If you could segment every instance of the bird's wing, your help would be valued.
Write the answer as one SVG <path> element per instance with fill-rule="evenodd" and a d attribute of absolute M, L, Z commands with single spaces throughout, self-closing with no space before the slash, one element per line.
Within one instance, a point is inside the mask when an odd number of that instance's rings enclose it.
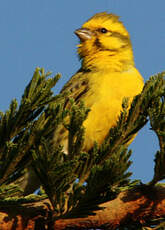
<path fill-rule="evenodd" d="M 79 70 L 76 74 L 72 76 L 70 80 L 65 84 L 61 91 L 62 94 L 67 92 L 70 94 L 66 97 L 65 104 L 64 108 L 68 108 L 69 104 L 69 98 L 73 98 L 76 104 L 81 100 L 82 100 L 84 96 L 85 96 L 89 89 L 89 81 L 87 77 L 88 73 L 89 72 L 84 72 L 83 70 Z"/>
<path fill-rule="evenodd" d="M 70 80 L 65 84 L 60 93 L 65 95 L 65 93 L 66 93 L 64 105 L 64 108 L 62 109 L 70 109 L 71 104 L 70 102 L 70 98 L 73 98 L 75 103 L 77 104 L 81 101 L 88 91 L 89 89 L 89 82 L 87 74 L 89 73 L 79 70 L 76 74 L 72 76 Z M 63 145 L 63 149 L 66 154 L 68 153 L 68 132 L 64 126 L 63 125 L 59 125 L 55 131 L 53 141 L 54 139 L 54 144 L 61 145 Z M 66 116 L 65 121 L 66 122 L 68 118 Z"/>

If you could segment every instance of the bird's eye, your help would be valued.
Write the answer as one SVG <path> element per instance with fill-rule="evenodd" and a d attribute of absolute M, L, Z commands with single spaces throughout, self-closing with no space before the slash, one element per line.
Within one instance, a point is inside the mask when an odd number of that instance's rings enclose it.
<path fill-rule="evenodd" d="M 107 33 L 109 31 L 105 28 L 102 28 L 100 29 L 101 33 Z"/>

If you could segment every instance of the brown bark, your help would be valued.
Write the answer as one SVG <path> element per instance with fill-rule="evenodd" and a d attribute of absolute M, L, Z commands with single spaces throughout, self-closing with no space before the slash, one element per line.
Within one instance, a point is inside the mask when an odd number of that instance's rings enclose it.
<path fill-rule="evenodd" d="M 84 228 L 101 227 L 109 226 L 113 229 L 122 224 L 128 224 L 137 221 L 144 223 L 148 220 L 150 220 L 153 218 L 165 218 L 165 186 L 161 185 L 162 186 L 150 187 L 142 187 L 130 190 L 125 191 L 120 193 L 117 198 L 113 200 L 100 205 L 103 209 L 95 212 L 95 215 L 84 218 L 66 219 L 60 219 L 53 223 L 50 208 L 51 207 L 50 202 L 46 199 L 42 201 L 28 204 L 13 206 L 15 205 L 1 206 L 0 209 L 0 230 L 29 230 L 46 229 L 53 230 L 51 229 L 61 230 L 67 227 L 72 227 L 72 229 Z"/>

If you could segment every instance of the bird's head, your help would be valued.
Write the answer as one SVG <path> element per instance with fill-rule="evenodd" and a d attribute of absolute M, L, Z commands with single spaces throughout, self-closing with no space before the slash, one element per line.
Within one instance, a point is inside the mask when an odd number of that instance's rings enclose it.
<path fill-rule="evenodd" d="M 80 39 L 80 43 L 78 46 L 78 53 L 80 57 L 83 61 L 82 63 L 85 67 L 89 68 L 96 67 L 101 67 L 101 66 L 105 68 L 105 63 L 111 65 L 109 66 L 111 69 L 114 61 L 124 63 L 128 63 L 129 65 L 134 63 L 133 58 L 131 41 L 130 40 L 129 34 L 124 26 L 120 20 L 119 22 L 119 17 L 113 14 L 109 14 L 105 12 L 103 13 L 97 13 L 85 23 L 83 25 L 80 29 L 76 30 L 75 33 Z"/>

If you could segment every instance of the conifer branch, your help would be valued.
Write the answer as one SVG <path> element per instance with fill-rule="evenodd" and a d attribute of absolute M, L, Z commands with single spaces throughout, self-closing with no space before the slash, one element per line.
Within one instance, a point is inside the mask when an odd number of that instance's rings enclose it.
<path fill-rule="evenodd" d="M 164 168 L 165 162 L 165 73 L 161 73 L 163 74 L 158 74 L 159 79 L 161 76 L 161 80 L 162 88 L 159 88 L 160 92 L 159 96 L 155 98 L 153 102 L 152 101 L 152 105 L 149 110 L 149 114 L 151 127 L 152 129 L 156 134 L 159 142 L 160 150 L 158 151 L 157 152 L 155 156 L 155 161 L 154 176 L 151 182 L 150 181 L 150 185 L 154 185 L 155 184 L 159 181 L 165 179 L 165 166 Z"/>
<path fill-rule="evenodd" d="M 0 123 L 0 180 L 0 184 L 4 183 L 6 180 L 11 179 L 10 175 L 14 174 L 15 171 L 19 172 L 18 165 L 23 158 L 29 153 L 29 151 L 33 144 L 34 140 L 33 135 L 30 131 L 34 125 L 37 118 L 51 102 L 58 98 L 60 96 L 53 96 L 51 89 L 56 83 L 61 75 L 56 75 L 55 77 L 47 79 L 50 73 L 45 74 L 43 69 L 37 68 L 35 71 L 32 79 L 28 86 L 26 87 L 23 95 L 21 101 L 19 108 L 15 98 L 11 103 L 9 109 L 4 113 L 1 112 Z"/>

